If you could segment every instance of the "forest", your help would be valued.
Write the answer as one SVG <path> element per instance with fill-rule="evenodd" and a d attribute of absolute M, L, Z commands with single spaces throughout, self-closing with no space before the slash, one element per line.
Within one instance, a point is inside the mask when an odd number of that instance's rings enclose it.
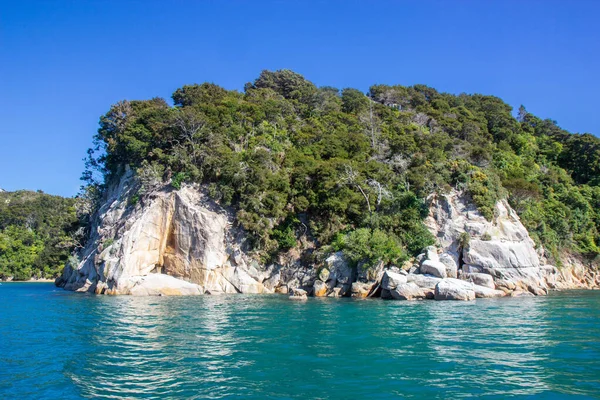
<path fill-rule="evenodd" d="M 40 279 L 40 278 L 51 279 L 57 277 L 61 272 L 65 263 L 81 237 L 82 231 L 75 207 L 76 203 L 75 199 L 22 190 L 14 192 L 0 192 L 0 279 L 27 280 L 31 278 Z"/>
<path fill-rule="evenodd" d="M 367 93 L 351 88 L 318 87 L 291 70 L 263 71 L 255 81 L 246 84 L 243 92 L 228 90 L 211 83 L 182 86 L 172 94 L 172 105 L 161 97 L 143 101 L 121 101 L 100 118 L 100 127 L 91 147 L 84 177 L 91 191 L 98 193 L 128 165 L 137 171 L 141 183 L 138 196 L 143 196 L 168 182 L 176 189 L 184 182 L 201 182 L 216 201 L 235 210 L 238 224 L 248 233 L 257 256 L 265 260 L 298 245 L 300 237 L 310 238 L 320 254 L 342 249 L 349 258 L 367 267 L 377 262 L 396 263 L 416 254 L 434 241 L 422 222 L 427 213 L 425 198 L 433 192 L 444 193 L 454 188 L 466 192 L 486 218 L 492 219 L 496 200 L 507 198 L 551 263 L 561 266 L 561 255 L 568 253 L 597 264 L 600 250 L 600 140 L 591 134 L 572 134 L 559 127 L 555 121 L 538 118 L 522 106 L 513 114 L 513 108 L 495 96 L 441 93 L 424 85 L 404 86 L 372 85 Z"/>
<path fill-rule="evenodd" d="M 573 134 L 559 127 L 555 121 L 536 117 L 521 106 L 517 111 L 497 97 L 486 95 L 441 93 L 425 85 L 407 86 L 375 84 L 366 92 L 350 88 L 318 87 L 291 70 L 263 71 L 255 81 L 246 84 L 243 91 L 227 90 L 213 83 L 186 85 L 172 93 L 172 103 L 160 98 L 120 101 L 100 118 L 99 129 L 88 152 L 83 188 L 77 199 L 64 199 L 28 192 L 0 193 L 0 277 L 55 276 L 73 249 L 83 241 L 83 234 L 107 187 L 122 174 L 126 165 L 137 171 L 139 190 L 132 203 L 168 185 L 177 190 L 184 183 L 201 183 L 216 202 L 235 211 L 238 225 L 246 231 L 256 257 L 265 262 L 307 241 L 315 246 L 315 258 L 340 249 L 355 263 L 366 268 L 378 262 L 401 263 L 435 241 L 422 222 L 427 213 L 426 197 L 432 193 L 446 193 L 454 188 L 466 192 L 486 218 L 492 219 L 496 201 L 506 197 L 550 262 L 560 267 L 563 254 L 575 255 L 598 266 L 600 249 L 600 139 L 591 134 Z"/>

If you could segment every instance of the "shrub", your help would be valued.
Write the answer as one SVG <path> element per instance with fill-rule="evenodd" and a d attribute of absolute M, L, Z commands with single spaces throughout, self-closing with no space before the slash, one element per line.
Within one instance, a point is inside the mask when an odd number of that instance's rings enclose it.
<path fill-rule="evenodd" d="M 377 229 L 373 230 L 366 228 L 360 228 L 345 234 L 338 234 L 332 246 L 335 250 L 339 250 L 343 251 L 344 255 L 354 263 L 364 262 L 365 269 L 374 266 L 377 262 L 382 261 L 387 264 L 403 262 L 406 258 L 399 239 L 393 235 Z"/>
<path fill-rule="evenodd" d="M 181 187 L 182 183 L 188 179 L 188 177 L 186 173 L 182 172 L 177 172 L 172 178 L 171 182 L 171 186 L 177 190 L 181 189 Z"/>

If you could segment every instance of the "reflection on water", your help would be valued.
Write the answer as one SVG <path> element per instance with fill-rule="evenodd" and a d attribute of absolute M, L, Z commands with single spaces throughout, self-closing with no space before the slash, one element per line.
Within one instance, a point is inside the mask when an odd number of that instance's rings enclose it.
<path fill-rule="evenodd" d="M 12 302 L 0 312 L 0 398 L 258 398 L 388 398 L 395 395 L 410 398 L 459 398 L 489 395 L 501 398 L 509 395 L 559 397 L 571 395 L 600 396 L 600 293 L 563 293 L 543 298 L 479 300 L 475 302 L 388 302 L 377 300 L 354 301 L 349 299 L 310 299 L 306 302 L 292 302 L 280 296 L 207 296 L 191 298 L 149 298 L 86 296 L 54 291 L 49 285 L 36 296 L 30 296 L 30 289 L 14 286 L 9 296 L 0 290 L 0 301 L 22 296 L 22 301 Z"/>

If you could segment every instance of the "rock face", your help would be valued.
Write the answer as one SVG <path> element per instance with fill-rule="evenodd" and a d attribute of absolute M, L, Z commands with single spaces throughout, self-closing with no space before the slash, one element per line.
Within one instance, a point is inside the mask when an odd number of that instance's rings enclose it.
<path fill-rule="evenodd" d="M 495 205 L 495 218 L 491 221 L 487 221 L 465 195 L 454 191 L 446 195 L 433 195 L 429 197 L 430 212 L 425 222 L 429 229 L 435 236 L 443 254 L 443 258 L 448 265 L 453 261 L 458 267 L 457 276 L 462 279 L 470 280 L 477 284 L 494 289 L 496 280 L 506 282 L 525 289 L 529 287 L 546 289 L 548 271 L 542 268 L 534 243 L 517 215 L 503 199 Z"/>
<path fill-rule="evenodd" d="M 455 191 L 445 195 L 433 195 L 429 197 L 430 212 L 425 224 L 437 239 L 436 245 L 425 248 L 414 264 L 386 268 L 382 262 L 373 268 L 352 267 L 341 252 L 330 254 L 319 267 L 300 265 L 300 253 L 291 251 L 285 260 L 264 267 L 250 257 L 245 249 L 243 232 L 233 227 L 233 214 L 211 201 L 198 186 L 184 185 L 179 191 L 166 186 L 143 196 L 140 201 L 133 201 L 139 185 L 131 171 L 126 171 L 120 180 L 106 192 L 103 204 L 94 216 L 89 240 L 79 254 L 79 261 L 66 266 L 56 284 L 68 290 L 85 291 L 101 294 L 156 295 L 187 295 L 233 293 L 285 293 L 296 299 L 312 295 L 316 297 L 378 297 L 407 300 L 434 298 L 438 300 L 468 300 L 485 297 L 544 295 L 549 289 L 588 288 L 600 286 L 600 275 L 592 273 L 580 260 L 566 260 L 568 267 L 560 270 L 545 263 L 518 217 L 505 200 L 496 203 L 494 220 L 488 222 L 463 195 Z"/>
<path fill-rule="evenodd" d="M 152 295 L 220 293 L 270 293 L 280 281 L 272 278 L 278 272 L 261 270 L 252 265 L 239 248 L 235 248 L 230 218 L 226 212 L 208 200 L 197 187 L 186 186 L 176 191 L 166 188 L 153 193 L 143 200 L 143 204 L 130 204 L 136 185 L 132 172 L 127 172 L 118 183 L 108 191 L 104 204 L 97 213 L 88 244 L 80 254 L 81 262 L 77 265 L 66 265 L 63 275 L 55 282 L 67 290 L 88 291 L 111 294 Z"/>

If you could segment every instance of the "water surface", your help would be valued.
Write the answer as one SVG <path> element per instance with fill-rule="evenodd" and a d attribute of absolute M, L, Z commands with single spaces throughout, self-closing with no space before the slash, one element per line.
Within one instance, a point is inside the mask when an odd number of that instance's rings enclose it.
<path fill-rule="evenodd" d="M 479 299 L 475 302 L 397 302 L 376 300 L 316 299 L 300 302 L 277 296 L 125 297 L 98 296 L 70 293 L 46 283 L 3 283 L 0 287 L 0 398 L 30 399 L 47 398 L 213 398 L 342 399 L 361 398 L 507 398 L 600 398 L 600 292 L 579 291 L 554 293 L 546 297 L 509 299 Z"/>

